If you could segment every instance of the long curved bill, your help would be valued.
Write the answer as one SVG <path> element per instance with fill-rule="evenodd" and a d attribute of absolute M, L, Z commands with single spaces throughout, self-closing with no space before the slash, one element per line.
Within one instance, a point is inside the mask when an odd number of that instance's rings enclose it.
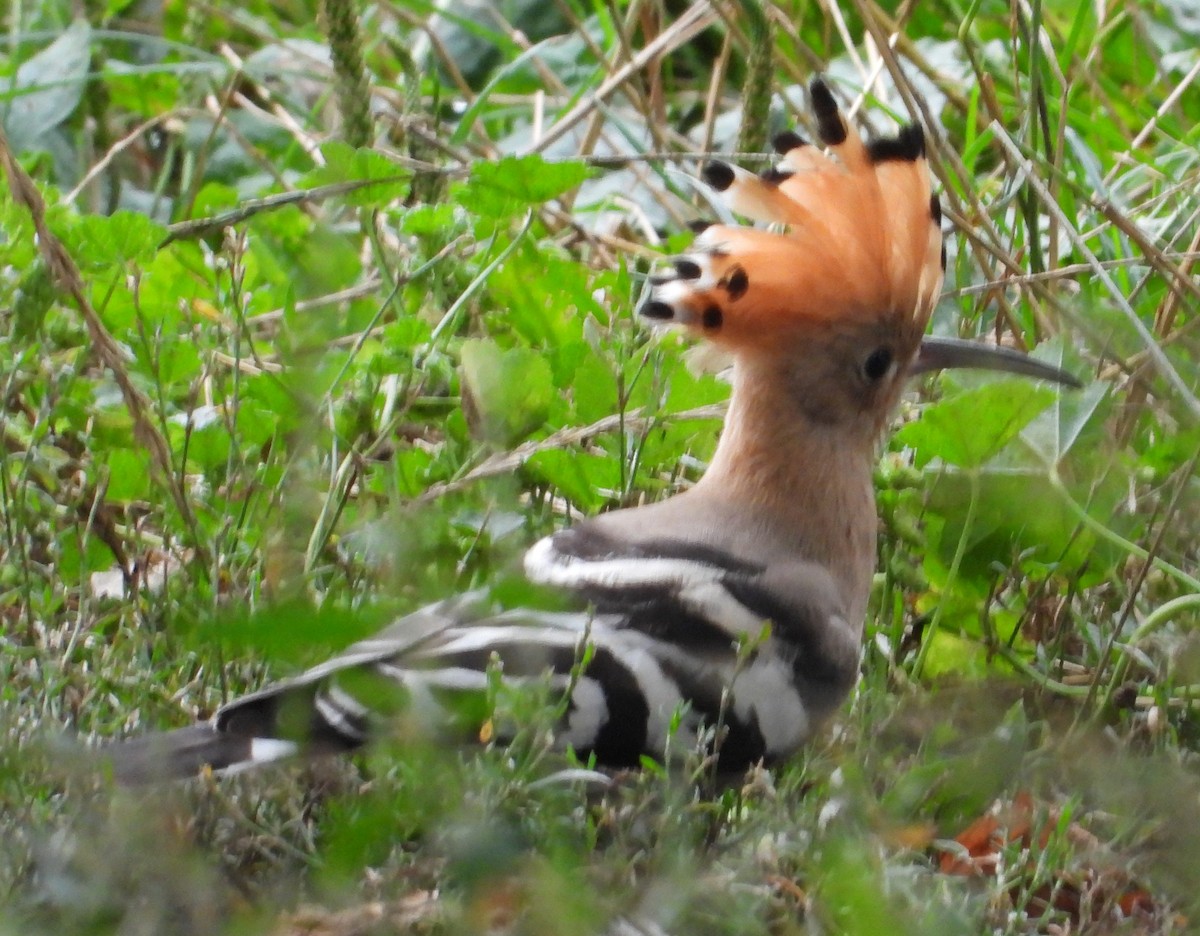
<path fill-rule="evenodd" d="M 1058 367 L 1035 359 L 1013 349 L 954 338 L 924 337 L 909 373 L 913 375 L 935 370 L 955 368 L 972 368 L 1006 372 L 1054 382 L 1074 388 L 1082 388 L 1082 383 L 1073 375 Z"/>

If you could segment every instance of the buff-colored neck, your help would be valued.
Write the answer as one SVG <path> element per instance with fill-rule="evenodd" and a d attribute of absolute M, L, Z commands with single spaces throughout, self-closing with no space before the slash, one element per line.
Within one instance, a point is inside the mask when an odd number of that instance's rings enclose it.
<path fill-rule="evenodd" d="M 877 443 L 873 431 L 864 428 L 863 419 L 822 419 L 816 398 L 801 399 L 806 390 L 777 369 L 739 365 L 735 368 L 734 387 L 725 427 L 709 469 L 696 487 L 697 493 L 742 505 L 793 542 L 797 554 L 827 566 L 849 595 L 866 596 L 875 564 L 876 517 L 872 476 Z"/>

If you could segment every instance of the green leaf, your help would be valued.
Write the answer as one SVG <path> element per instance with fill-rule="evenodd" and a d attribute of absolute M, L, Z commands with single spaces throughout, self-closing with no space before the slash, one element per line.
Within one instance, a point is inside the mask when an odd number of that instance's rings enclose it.
<path fill-rule="evenodd" d="M 977 642 L 941 629 L 931 636 L 933 644 L 922 674 L 929 679 L 935 679 L 940 676 L 948 676 L 982 678 L 988 675 L 987 655 L 984 647 Z"/>
<path fill-rule="evenodd" d="M 585 265 L 559 256 L 544 245 L 535 245 L 526 240 L 489 279 L 488 289 L 495 302 L 493 319 L 520 334 L 528 344 L 553 346 L 580 336 L 584 316 L 602 313 L 600 305 L 593 296 L 597 277 Z"/>
<path fill-rule="evenodd" d="M 205 183 L 200 189 L 196 197 L 193 207 L 193 216 L 200 217 L 219 214 L 234 208 L 239 204 L 239 195 L 235 187 L 211 181 Z"/>
<path fill-rule="evenodd" d="M 589 349 L 589 353 L 575 369 L 572 392 L 577 419 L 584 423 L 594 422 L 616 412 L 618 405 L 618 387 L 612 364 Z"/>
<path fill-rule="evenodd" d="M 996 455 L 1030 422 L 1055 399 L 1055 391 L 1025 381 L 1003 381 L 970 390 L 928 407 L 917 422 L 905 426 L 896 434 L 899 442 L 914 449 L 918 466 L 923 466 L 935 458 L 962 468 L 978 468 Z"/>
<path fill-rule="evenodd" d="M 526 470 L 545 483 L 557 489 L 560 494 L 586 513 L 593 513 L 605 503 L 604 488 L 615 489 L 619 480 L 617 463 L 614 459 L 559 449 L 549 449 L 537 453 L 527 461 Z"/>
<path fill-rule="evenodd" d="M 1098 409 L 1109 393 L 1109 383 L 1097 381 L 1076 393 L 1059 393 L 1051 406 L 1021 432 L 1021 436 L 1046 467 L 1056 466 L 1078 442 L 1081 434 L 1087 425 L 1094 420 Z"/>
<path fill-rule="evenodd" d="M 956 589 L 962 589 L 967 578 L 972 582 L 971 600 L 977 609 L 994 583 L 996 567 L 1009 567 L 1022 552 L 1041 561 L 1057 563 L 1080 583 L 1085 575 L 1103 574 L 1121 560 L 1119 554 L 1088 531 L 1080 529 L 1078 519 L 1057 492 L 1036 472 L 993 471 L 990 465 L 982 471 L 976 512 Z M 962 530 L 970 494 L 970 480 L 960 473 L 939 474 L 926 495 L 926 529 L 935 516 L 946 528 L 940 539 L 931 535 L 925 557 L 939 556 L 944 571 L 925 566 L 931 583 L 945 583 L 944 566 L 949 564 Z M 1089 510 L 1096 517 L 1126 526 L 1117 509 L 1124 489 L 1113 478 L 1109 483 L 1089 483 L 1090 490 L 1078 492 L 1090 501 Z M 966 613 L 977 617 L 977 610 Z"/>
<path fill-rule="evenodd" d="M 80 19 L 75 21 L 48 46 L 22 64 L 11 81 L 14 95 L 2 112 L 3 126 L 12 150 L 18 153 L 35 148 L 38 143 L 49 131 L 63 123 L 76 110 L 86 87 L 91 60 L 90 51 L 91 30 L 86 20 Z"/>
<path fill-rule="evenodd" d="M 372 149 L 355 149 L 340 141 L 332 141 L 321 149 L 326 161 L 326 165 L 309 173 L 302 180 L 302 187 L 315 187 L 346 182 L 367 182 L 371 184 L 347 193 L 342 197 L 347 204 L 358 207 L 375 207 L 405 194 L 411 174 L 410 170 L 394 162 L 382 153 Z"/>
<path fill-rule="evenodd" d="M 399 229 L 414 236 L 423 237 L 434 235 L 444 235 L 462 226 L 465 219 L 463 209 L 459 206 L 447 203 L 418 205 L 404 211 L 398 222 Z"/>
<path fill-rule="evenodd" d="M 528 208 L 558 197 L 575 188 L 592 175 L 592 169 L 581 162 L 548 162 L 538 155 L 521 157 L 506 157 L 498 162 L 482 162 L 475 165 L 468 183 L 458 189 L 458 201 L 483 217 L 501 218 L 521 213 Z"/>
<path fill-rule="evenodd" d="M 462 345 L 463 405 L 474 433 L 490 441 L 510 445 L 518 442 L 545 422 L 555 395 L 550 366 L 541 353 L 525 348 L 503 350 L 492 342 L 481 340 L 469 340 Z"/>
<path fill-rule="evenodd" d="M 393 461 L 391 478 L 396 494 L 402 498 L 414 498 L 423 492 L 428 483 L 429 470 L 433 462 L 433 456 L 423 449 L 415 448 L 398 452 Z"/>
<path fill-rule="evenodd" d="M 108 479 L 107 498 L 110 502 L 123 503 L 147 499 L 151 493 L 151 471 L 150 456 L 146 450 L 115 449 L 107 456 Z"/>
<path fill-rule="evenodd" d="M 227 463 L 232 443 L 230 434 L 222 416 L 206 413 L 189 428 L 185 422 L 178 419 L 173 420 L 168 428 L 172 449 L 177 454 L 183 451 L 185 443 L 190 467 L 198 467 L 206 472 L 221 468 Z M 192 413 L 187 415 L 193 418 L 198 414 Z"/>
<path fill-rule="evenodd" d="M 14 297 L 12 311 L 14 337 L 23 340 L 32 338 L 41 332 L 47 314 L 54 304 L 56 296 L 56 289 L 44 263 L 39 260 L 25 268 Z"/>
<path fill-rule="evenodd" d="M 59 549 L 57 559 L 58 573 L 64 581 L 76 581 L 87 574 L 111 568 L 116 561 L 110 548 L 94 536 L 86 537 L 85 543 L 81 545 L 79 538 L 74 536 L 64 536 L 59 542 Z"/>
<path fill-rule="evenodd" d="M 199 349 L 193 343 L 186 341 L 176 341 L 168 343 L 164 342 L 158 356 L 158 375 L 163 385 L 173 387 L 186 383 L 199 375 L 204 365 Z"/>
<path fill-rule="evenodd" d="M 125 211 L 120 211 L 108 216 L 88 215 L 73 218 L 69 231 L 64 233 L 64 238 L 81 269 L 111 272 L 111 267 L 131 264 L 146 264 L 153 260 L 159 246 L 167 236 L 167 230 L 143 214 Z"/>

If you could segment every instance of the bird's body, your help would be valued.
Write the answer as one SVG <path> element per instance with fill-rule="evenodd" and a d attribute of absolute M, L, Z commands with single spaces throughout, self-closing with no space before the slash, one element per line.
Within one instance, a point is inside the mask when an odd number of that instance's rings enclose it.
<path fill-rule="evenodd" d="M 680 325 L 733 355 L 733 390 L 724 430 L 708 470 L 692 489 L 662 502 L 604 514 L 545 538 L 526 553 L 527 576 L 570 595 L 579 610 L 563 612 L 495 611 L 479 596 L 455 599 L 421 610 L 311 671 L 227 705 L 209 724 L 119 744 L 108 750 L 117 776 L 131 781 L 247 766 L 294 753 L 350 749 L 368 740 L 377 720 L 364 680 L 402 686 L 406 706 L 435 709 L 448 698 L 487 692 L 490 667 L 511 681 L 544 680 L 568 697 L 558 741 L 611 766 L 636 764 L 642 756 L 706 743 L 731 768 L 795 752 L 842 702 L 857 678 L 861 638 L 875 556 L 876 519 L 871 473 L 879 438 L 908 375 L 921 369 L 922 335 L 940 286 L 944 261 L 940 225 L 919 128 L 865 144 L 840 115 L 828 88 L 817 80 L 811 88 L 820 136 L 830 155 L 789 134 L 779 144 L 781 166 L 759 177 L 721 163 L 710 163 L 703 176 L 737 211 L 754 219 L 791 225 L 787 232 L 720 225 L 706 228 L 670 274 L 660 278 L 641 314 L 648 319 Z"/>

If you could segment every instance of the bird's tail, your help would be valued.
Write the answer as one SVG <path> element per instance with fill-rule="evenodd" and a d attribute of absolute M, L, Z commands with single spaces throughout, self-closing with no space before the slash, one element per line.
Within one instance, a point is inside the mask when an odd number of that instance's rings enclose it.
<path fill-rule="evenodd" d="M 205 767 L 222 772 L 231 773 L 294 755 L 300 749 L 296 743 L 282 740 L 241 736 L 217 730 L 211 722 L 106 745 L 102 752 L 103 759 L 111 768 L 113 777 L 119 784 L 129 786 L 194 777 Z"/>
<path fill-rule="evenodd" d="M 107 744 L 99 753 L 118 784 L 137 785 L 195 777 L 206 768 L 218 773 L 234 773 L 301 754 L 318 755 L 354 749 L 366 740 L 369 728 L 367 711 L 329 681 L 342 671 L 368 667 L 398 657 L 470 616 L 480 594 L 471 593 L 425 608 L 403 618 L 373 638 L 354 645 L 334 659 L 303 674 L 237 700 L 221 708 L 211 721 L 190 727 Z"/>

